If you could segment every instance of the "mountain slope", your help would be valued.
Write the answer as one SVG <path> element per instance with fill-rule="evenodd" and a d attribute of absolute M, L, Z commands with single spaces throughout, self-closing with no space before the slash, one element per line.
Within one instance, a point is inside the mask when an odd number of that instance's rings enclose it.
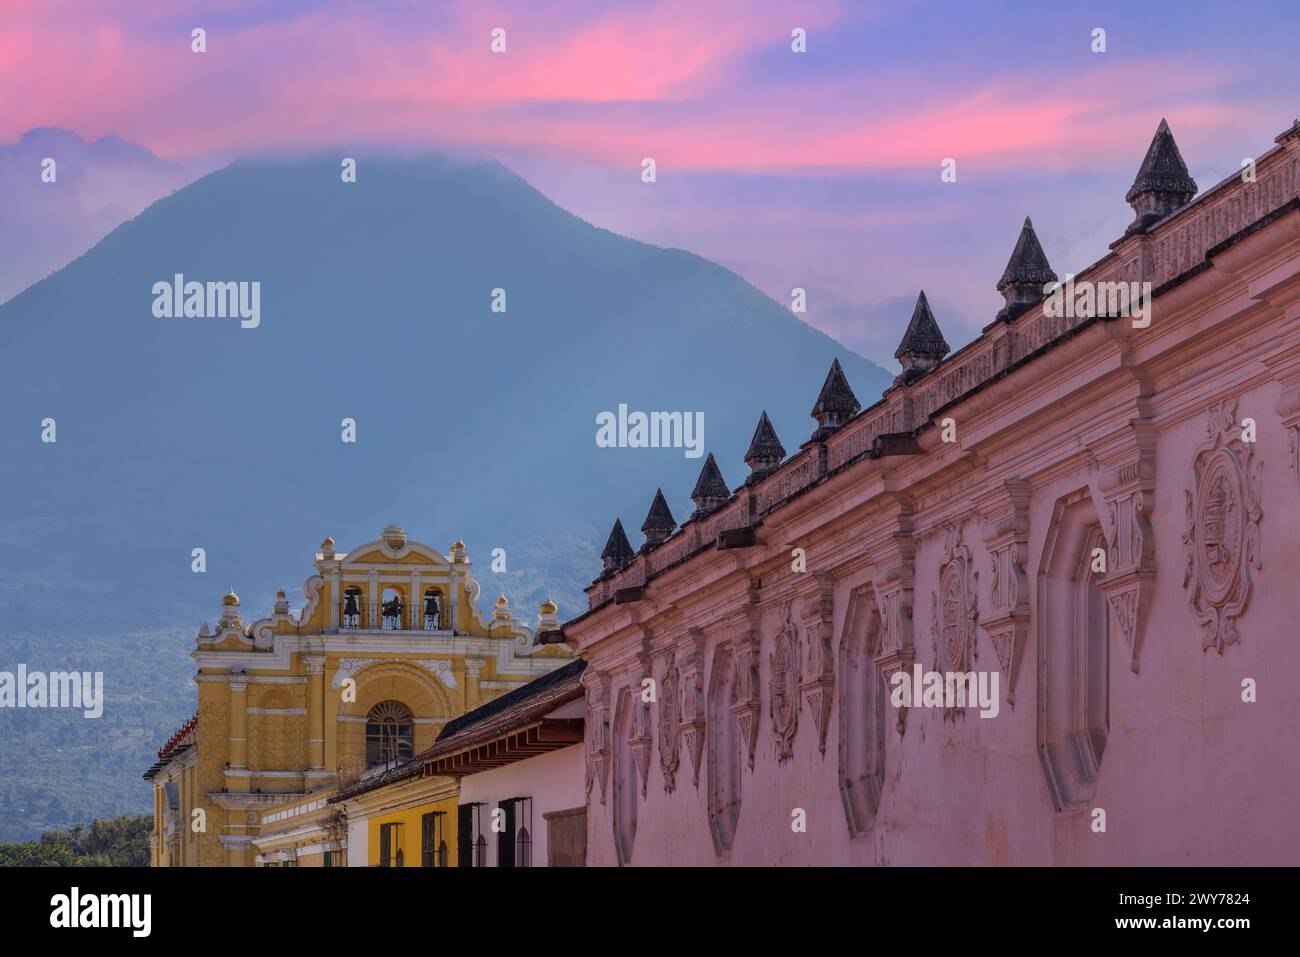
<path fill-rule="evenodd" d="M 529 619 L 543 593 L 553 590 L 564 618 L 582 611 L 580 587 L 600 570 L 596 552 L 616 514 L 637 529 L 659 484 L 680 520 L 702 459 L 687 459 L 681 449 L 608 449 L 595 446 L 596 414 L 617 409 L 703 411 L 706 442 L 734 486 L 745 474 L 740 460 L 760 410 L 766 409 L 790 451 L 812 432 L 809 410 L 832 357 L 837 355 L 861 400 L 870 403 L 889 380 L 885 373 L 805 324 L 730 272 L 686 252 L 648 246 L 591 226 L 564 211 L 501 166 L 425 157 L 413 160 L 361 159 L 357 183 L 342 183 L 336 158 L 237 162 L 157 202 L 70 265 L 2 305 L 3 430 L 0 612 L 15 626 L 45 621 L 55 606 L 59 625 L 195 625 L 233 584 L 254 616 L 266 613 L 278 584 L 296 600 L 317 544 L 329 532 L 345 550 L 395 520 L 414 538 L 443 548 L 463 536 L 486 591 L 505 590 Z M 236 319 L 155 318 L 153 285 L 179 273 L 188 280 L 261 282 L 260 326 L 244 330 Z M 507 575 L 489 573 L 490 549 L 507 548 Z M 189 569 L 194 547 L 207 549 L 207 575 Z M 344 417 L 357 420 L 357 443 L 339 440 Z M 41 421 L 57 421 L 57 444 L 41 443 Z M 506 313 L 489 309 L 495 288 L 506 290 Z"/>

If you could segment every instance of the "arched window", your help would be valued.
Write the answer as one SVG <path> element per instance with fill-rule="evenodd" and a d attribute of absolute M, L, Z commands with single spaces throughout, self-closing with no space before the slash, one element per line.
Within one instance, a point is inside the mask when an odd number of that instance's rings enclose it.
<path fill-rule="evenodd" d="M 736 680 L 734 654 L 728 645 L 715 650 L 707 700 L 708 782 L 708 810 L 710 827 L 717 855 L 722 856 L 730 853 L 735 836 L 741 809 L 741 739 L 737 719 L 731 710 Z"/>
<path fill-rule="evenodd" d="M 364 602 L 361 589 L 356 586 L 350 586 L 345 589 L 340 613 L 342 627 L 348 629 L 357 629 L 362 627 L 365 613 Z"/>
<path fill-rule="evenodd" d="M 380 627 L 384 630 L 398 630 L 402 628 L 403 617 L 405 610 L 401 593 L 392 587 L 383 590 L 381 604 L 381 616 Z"/>
<path fill-rule="evenodd" d="M 851 592 L 840 642 L 839 702 L 839 782 L 850 836 L 857 837 L 866 834 L 873 825 L 880 801 L 884 778 L 887 687 L 874 660 L 879 650 L 880 618 L 873 591 L 869 585 Z"/>
<path fill-rule="evenodd" d="M 532 846 L 531 837 L 526 827 L 520 827 L 516 837 L 516 866 L 521 867 L 530 867 Z"/>
<path fill-rule="evenodd" d="M 638 803 L 638 774 L 630 739 L 636 734 L 633 697 L 630 689 L 624 688 L 619 693 L 613 726 L 613 830 L 619 865 L 630 864 L 636 835 Z"/>
<path fill-rule="evenodd" d="M 442 602 L 438 588 L 427 588 L 424 593 L 422 613 L 422 629 L 428 631 L 435 631 L 441 629 L 442 609 Z"/>
<path fill-rule="evenodd" d="M 1109 615 L 1105 596 L 1098 585 L 1106 546 L 1092 501 L 1086 490 L 1058 500 L 1038 573 L 1039 601 L 1038 655 L 1040 660 L 1038 741 L 1040 758 L 1054 808 L 1063 811 L 1086 807 L 1092 796 L 1102 760 L 1109 728 Z"/>
<path fill-rule="evenodd" d="M 410 760 L 413 755 L 413 716 L 406 706 L 397 701 L 385 700 L 374 706 L 367 715 L 366 732 L 366 766 L 370 767 L 381 764 L 394 765 Z"/>
<path fill-rule="evenodd" d="M 423 814 L 421 818 L 421 867 L 447 867 L 448 850 L 444 835 L 446 812 L 437 811 Z"/>

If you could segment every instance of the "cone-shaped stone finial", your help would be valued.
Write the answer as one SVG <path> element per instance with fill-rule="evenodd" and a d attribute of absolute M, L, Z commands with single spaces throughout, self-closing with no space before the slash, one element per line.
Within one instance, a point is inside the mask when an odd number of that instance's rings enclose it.
<path fill-rule="evenodd" d="M 748 482 L 757 481 L 776 469 L 785 457 L 785 452 L 765 411 L 763 411 L 760 417 L 744 460 L 751 470 Z"/>
<path fill-rule="evenodd" d="M 722 505 L 730 498 L 731 492 L 725 481 L 712 453 L 709 453 L 691 495 L 697 508 L 690 518 L 695 519 L 703 517 Z"/>
<path fill-rule="evenodd" d="M 1186 204 L 1196 195 L 1197 186 L 1190 174 L 1165 119 L 1162 118 L 1133 184 L 1124 198 L 1134 209 L 1137 216 L 1124 235 L 1144 231 L 1156 222 Z"/>
<path fill-rule="evenodd" d="M 818 427 L 813 434 L 812 440 L 821 441 L 840 427 L 859 411 L 860 405 L 849 385 L 837 358 L 834 358 L 818 398 L 811 412 L 811 416 L 818 422 Z"/>
<path fill-rule="evenodd" d="M 922 289 L 919 295 L 912 317 L 895 356 L 900 362 L 903 371 L 894 379 L 897 386 L 911 383 L 939 364 L 950 348 L 939 328 Z"/>
<path fill-rule="evenodd" d="M 616 520 L 601 556 L 606 571 L 616 571 L 621 569 L 629 563 L 633 557 L 633 552 L 620 520 Z"/>
<path fill-rule="evenodd" d="M 1050 266 L 1028 216 L 1025 220 L 1007 266 L 995 289 L 1004 296 L 1006 304 L 997 316 L 997 320 L 1010 321 L 1044 298 L 1043 286 L 1057 282 L 1058 278 Z"/>
<path fill-rule="evenodd" d="M 658 545 L 668 538 L 676 527 L 676 523 L 660 488 L 657 490 L 648 514 L 641 528 L 646 537 L 645 547 L 649 548 Z"/>

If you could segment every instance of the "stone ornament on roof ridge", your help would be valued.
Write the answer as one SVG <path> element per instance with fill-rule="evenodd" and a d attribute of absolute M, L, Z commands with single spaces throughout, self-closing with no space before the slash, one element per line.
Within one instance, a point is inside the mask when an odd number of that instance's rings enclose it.
<path fill-rule="evenodd" d="M 641 528 L 646 537 L 645 548 L 653 547 L 661 543 L 668 538 L 676 527 L 676 522 L 672 515 L 661 488 L 658 488 L 647 516 Z"/>
<path fill-rule="evenodd" d="M 1131 204 L 1137 216 L 1124 235 L 1145 231 L 1151 225 L 1190 202 L 1196 195 L 1198 188 L 1183 159 L 1166 120 L 1162 118 L 1133 183 L 1125 196 L 1125 201 Z"/>
<path fill-rule="evenodd" d="M 1005 305 L 997 315 L 996 320 L 1006 322 L 1013 320 L 1043 299 L 1045 287 L 1058 281 L 1058 277 L 1051 268 L 1033 227 L 1030 217 L 1026 217 L 1005 270 L 995 287 L 1004 297 Z"/>
<path fill-rule="evenodd" d="M 620 519 L 616 519 L 601 556 L 606 571 L 618 570 L 626 566 L 633 558 L 634 554 L 623 528 Z"/>
<path fill-rule="evenodd" d="M 694 519 L 702 517 L 724 504 L 731 497 L 731 492 L 722 475 L 713 454 L 709 452 L 690 497 L 696 505 L 696 510 L 690 517 Z"/>
<path fill-rule="evenodd" d="M 754 482 L 769 474 L 777 468 L 785 456 L 785 451 L 765 410 L 761 414 L 744 459 L 751 469 L 751 473 L 747 481 Z"/>
<path fill-rule="evenodd" d="M 925 293 L 920 290 L 913 314 L 895 355 L 902 366 L 902 371 L 895 380 L 895 385 L 908 385 L 936 366 L 950 350 L 929 306 Z"/>
<path fill-rule="evenodd" d="M 835 431 L 856 414 L 860 409 L 860 404 L 856 398 L 839 363 L 838 358 L 834 358 L 816 402 L 810 414 L 819 424 L 812 437 L 816 441 L 820 441 Z"/>

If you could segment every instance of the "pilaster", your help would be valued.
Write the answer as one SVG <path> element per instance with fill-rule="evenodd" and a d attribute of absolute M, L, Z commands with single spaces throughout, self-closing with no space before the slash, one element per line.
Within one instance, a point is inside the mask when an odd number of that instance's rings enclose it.
<path fill-rule="evenodd" d="M 232 769 L 246 769 L 247 680 L 243 673 L 233 675 L 228 685 L 230 700 L 229 762 Z"/>
<path fill-rule="evenodd" d="M 833 635 L 834 583 L 830 573 L 816 572 L 812 576 L 817 588 L 804 602 L 801 608 L 801 618 L 803 641 L 800 691 L 817 729 L 819 751 L 824 755 L 829 722 L 833 703 L 834 673 Z"/>
<path fill-rule="evenodd" d="M 1030 486 L 1025 480 L 1015 479 L 1002 482 L 975 501 L 983 520 L 983 539 L 989 554 L 991 573 L 986 608 L 981 624 L 992 644 L 1005 681 L 1007 702 L 1014 706 L 1016 681 L 1028 634 L 1030 612 L 1027 576 Z"/>
<path fill-rule="evenodd" d="M 736 670 L 730 710 L 737 720 L 747 756 L 748 767 L 753 770 L 756 744 L 761 714 L 761 691 L 759 677 L 761 638 L 757 580 L 750 580 L 746 603 L 732 621 L 733 637 L 732 643 Z"/>
<path fill-rule="evenodd" d="M 703 629 L 690 627 L 678 643 L 678 659 L 680 663 L 681 735 L 692 763 L 692 783 L 698 788 L 701 759 L 705 739 L 706 719 L 706 709 L 704 683 L 706 638 Z"/>
<path fill-rule="evenodd" d="M 891 686 L 892 676 L 899 671 L 911 668 L 916 656 L 914 640 L 913 616 L 915 577 L 915 547 L 910 510 L 906 506 L 893 520 L 892 527 L 884 538 L 869 544 L 875 563 L 874 583 L 881 620 L 880 651 L 874 661 L 887 688 Z M 905 734 L 907 707 L 898 707 L 897 727 L 900 736 Z"/>
<path fill-rule="evenodd" d="M 1141 647 L 1152 603 L 1156 570 L 1154 533 L 1149 516 L 1155 504 L 1156 430 L 1149 417 L 1132 418 L 1123 430 L 1091 446 L 1099 467 L 1093 496 L 1102 519 L 1107 545 L 1106 570 L 1098 585 L 1106 596 L 1113 626 L 1129 651 L 1131 671 L 1138 673 Z"/>

